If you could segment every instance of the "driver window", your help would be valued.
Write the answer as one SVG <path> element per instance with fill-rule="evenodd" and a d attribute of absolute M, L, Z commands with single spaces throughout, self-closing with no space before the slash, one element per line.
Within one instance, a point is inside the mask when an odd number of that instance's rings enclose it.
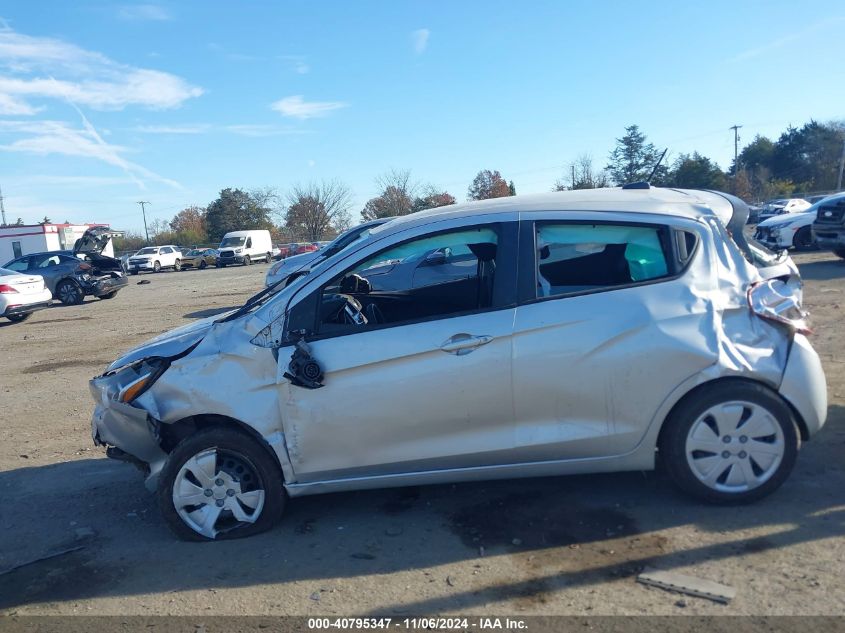
<path fill-rule="evenodd" d="M 496 266 L 498 235 L 494 225 L 424 236 L 392 247 L 362 262 L 334 279 L 322 289 L 319 322 L 319 333 L 345 332 L 373 326 L 413 322 L 473 312 L 491 307 Z"/>

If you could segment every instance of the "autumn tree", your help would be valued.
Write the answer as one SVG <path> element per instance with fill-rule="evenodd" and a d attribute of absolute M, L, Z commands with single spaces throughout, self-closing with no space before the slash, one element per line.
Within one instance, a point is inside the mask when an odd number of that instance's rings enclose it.
<path fill-rule="evenodd" d="M 456 198 L 446 191 L 438 191 L 434 186 L 428 186 L 421 195 L 415 198 L 412 207 L 414 212 L 422 210 L 452 205 L 456 203 Z"/>
<path fill-rule="evenodd" d="M 333 229 L 335 233 L 343 231 L 351 225 L 351 217 L 349 211 L 351 196 L 349 188 L 339 181 L 324 181 L 305 185 L 296 185 L 287 193 L 287 207 L 285 217 L 285 226 L 291 234 L 309 241 L 317 241 L 323 239 L 329 230 Z"/>
<path fill-rule="evenodd" d="M 170 229 L 174 235 L 174 241 L 179 244 L 194 245 L 207 243 L 208 239 L 206 216 L 206 209 L 196 205 L 192 205 L 177 213 L 169 223 Z"/>
<path fill-rule="evenodd" d="M 475 177 L 468 189 L 468 199 L 473 200 L 482 200 L 508 196 L 513 195 L 507 182 L 504 180 L 499 171 L 481 170 Z"/>
<path fill-rule="evenodd" d="M 653 144 L 647 141 L 647 137 L 642 133 L 637 125 L 632 125 L 625 128 L 625 135 L 616 140 L 616 146 L 610 154 L 606 169 L 614 182 L 618 185 L 648 180 L 660 157 L 660 153 Z M 668 170 L 662 163 L 657 169 L 653 178 L 653 184 L 659 184 L 665 182 Z"/>
<path fill-rule="evenodd" d="M 256 198 L 251 194 L 240 189 L 227 188 L 220 191 L 220 196 L 207 207 L 206 218 L 208 236 L 211 241 L 219 241 L 227 232 L 239 230 L 262 229 L 269 229 L 273 226 L 270 218 L 271 208 L 267 199 Z"/>
<path fill-rule="evenodd" d="M 406 215 L 414 211 L 414 201 L 419 185 L 411 179 L 411 171 L 394 169 L 376 178 L 376 185 L 379 191 L 379 195 L 367 201 L 361 213 L 362 218 L 366 221 L 387 217 L 392 217 Z"/>

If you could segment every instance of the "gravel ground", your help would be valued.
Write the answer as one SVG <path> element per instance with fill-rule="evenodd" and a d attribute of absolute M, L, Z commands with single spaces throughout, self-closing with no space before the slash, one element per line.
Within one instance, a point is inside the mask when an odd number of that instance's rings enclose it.
<path fill-rule="evenodd" d="M 752 506 L 724 508 L 699 505 L 676 492 L 659 474 L 625 473 L 337 494 L 292 500 L 280 527 L 252 539 L 208 544 L 182 543 L 169 533 L 134 467 L 106 459 L 90 440 L 91 399 L 86 382 L 124 350 L 169 328 L 238 304 L 261 287 L 266 265 L 130 277 L 130 286 L 109 302 L 90 299 L 76 307 L 59 306 L 39 313 L 23 324 L 0 325 L 0 407 L 4 440 L 0 446 L 0 614 L 301 614 L 636 614 L 845 614 L 845 469 L 845 341 L 841 334 L 845 263 L 826 253 L 796 255 L 806 282 L 805 299 L 817 333 L 812 339 L 826 366 L 831 408 L 824 432 L 803 447 L 793 476 L 776 494 Z M 638 585 L 634 577 L 645 566 L 682 572 L 735 586 L 737 598 L 728 606 Z"/>

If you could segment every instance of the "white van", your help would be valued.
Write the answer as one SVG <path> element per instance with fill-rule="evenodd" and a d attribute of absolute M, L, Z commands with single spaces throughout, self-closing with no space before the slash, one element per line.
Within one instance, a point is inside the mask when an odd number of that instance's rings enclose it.
<path fill-rule="evenodd" d="M 228 264 L 238 263 L 248 265 L 255 261 L 263 261 L 270 263 L 272 259 L 272 244 L 270 232 L 266 230 L 244 230 L 229 232 L 225 234 L 219 246 L 219 255 L 216 262 L 217 267 L 224 267 Z"/>

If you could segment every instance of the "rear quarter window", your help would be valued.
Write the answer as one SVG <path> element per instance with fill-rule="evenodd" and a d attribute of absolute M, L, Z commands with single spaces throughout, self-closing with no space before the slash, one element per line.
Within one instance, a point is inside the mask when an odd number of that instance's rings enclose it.
<path fill-rule="evenodd" d="M 668 277 L 675 267 L 667 228 L 656 226 L 560 223 L 544 223 L 536 225 L 536 273 L 538 298 L 549 297 L 621 287 Z"/>

